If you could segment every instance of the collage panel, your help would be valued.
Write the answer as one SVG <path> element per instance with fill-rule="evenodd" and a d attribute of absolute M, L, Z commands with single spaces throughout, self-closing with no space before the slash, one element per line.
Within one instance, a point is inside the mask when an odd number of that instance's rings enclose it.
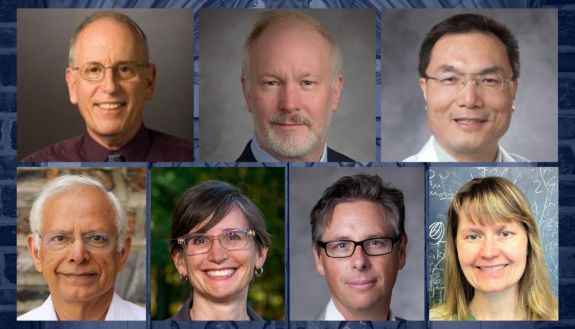
<path fill-rule="evenodd" d="M 96 320 L 117 321 L 146 321 L 146 234 L 146 168 L 107 167 L 63 168 L 17 168 L 17 298 L 16 305 L 18 321 Z"/>
<path fill-rule="evenodd" d="M 557 120 L 558 106 L 558 21 L 556 9 L 424 9 L 382 10 L 382 78 L 381 161 L 433 162 L 557 162 L 558 124 Z"/>
<path fill-rule="evenodd" d="M 374 161 L 376 133 L 375 116 L 375 30 L 376 14 L 374 10 L 276 10 L 272 11 L 200 9 L 200 59 L 199 114 L 201 119 L 200 142 L 200 160 L 212 162 L 230 161 L 247 162 L 327 162 Z"/>
<path fill-rule="evenodd" d="M 164 162 L 177 161 L 190 162 L 194 160 L 193 66 L 193 11 L 165 9 L 120 9 L 108 10 L 86 9 L 19 9 L 18 14 L 17 73 L 18 77 L 17 110 L 18 122 L 17 139 L 18 145 L 17 160 L 28 162 Z"/>
<path fill-rule="evenodd" d="M 196 321 L 227 320 L 281 320 L 285 318 L 285 172 L 284 168 L 250 168 L 167 167 L 151 169 L 151 292 L 151 320 L 192 320 Z"/>
<path fill-rule="evenodd" d="M 377 168 L 290 168 L 290 321 L 307 320 L 424 320 L 424 167 L 381 167 Z"/>
<path fill-rule="evenodd" d="M 519 321 L 558 320 L 558 287 L 559 275 L 558 242 L 559 212 L 558 201 L 559 175 L 557 167 L 433 167 L 429 169 L 428 203 L 427 274 L 430 320 L 514 320 Z"/>

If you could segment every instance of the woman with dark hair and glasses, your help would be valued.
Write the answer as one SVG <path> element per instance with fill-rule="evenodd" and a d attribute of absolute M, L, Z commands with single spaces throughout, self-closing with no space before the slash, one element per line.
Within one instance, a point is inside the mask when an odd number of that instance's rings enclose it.
<path fill-rule="evenodd" d="M 266 229 L 264 217 L 255 204 L 236 188 L 227 183 L 218 181 L 208 181 L 188 189 L 179 200 L 173 215 L 170 246 L 170 254 L 183 281 L 189 281 L 193 289 L 192 295 L 171 319 L 178 320 L 263 320 L 254 310 L 247 306 L 248 287 L 254 275 L 261 276 L 263 272 L 263 267 L 270 244 L 270 236 Z"/>

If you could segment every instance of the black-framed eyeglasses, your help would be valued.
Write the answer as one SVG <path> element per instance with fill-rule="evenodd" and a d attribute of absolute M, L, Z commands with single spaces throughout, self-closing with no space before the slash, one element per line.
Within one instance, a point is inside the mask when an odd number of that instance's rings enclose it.
<path fill-rule="evenodd" d="M 82 78 L 88 81 L 97 82 L 101 81 L 105 76 L 107 69 L 111 69 L 113 73 L 121 80 L 128 80 L 134 78 L 138 75 L 138 68 L 143 67 L 148 67 L 150 64 L 140 64 L 132 62 L 127 62 L 116 64 L 112 66 L 106 66 L 100 63 L 95 62 L 91 62 L 80 66 L 71 67 L 72 70 L 77 70 Z"/>
<path fill-rule="evenodd" d="M 379 256 L 391 253 L 393 249 L 393 245 L 401 240 L 401 235 L 393 238 L 383 237 L 379 237 L 367 239 L 360 241 L 346 240 L 326 241 L 328 242 L 321 241 L 317 241 L 317 245 L 325 250 L 328 257 L 335 258 L 345 258 L 353 255 L 357 246 L 361 246 L 366 254 L 370 256 Z"/>
<path fill-rule="evenodd" d="M 246 230 L 244 229 L 234 229 L 232 230 L 227 230 L 218 235 L 212 235 L 196 233 L 188 234 L 177 238 L 176 240 L 178 244 L 182 246 L 186 253 L 186 254 L 191 256 L 208 252 L 214 240 L 219 240 L 220 244 L 225 250 L 232 251 L 244 249 L 249 246 L 249 241 L 256 236 L 255 231 L 251 229 Z"/>

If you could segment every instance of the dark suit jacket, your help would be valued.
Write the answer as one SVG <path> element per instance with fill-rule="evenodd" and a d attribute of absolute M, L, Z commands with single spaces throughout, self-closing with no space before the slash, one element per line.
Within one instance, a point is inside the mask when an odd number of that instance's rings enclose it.
<path fill-rule="evenodd" d="M 327 162 L 354 162 L 356 161 L 328 147 L 327 158 Z M 251 150 L 251 144 L 252 140 L 250 140 L 245 147 L 242 153 L 236 161 L 237 162 L 257 162 Z"/>

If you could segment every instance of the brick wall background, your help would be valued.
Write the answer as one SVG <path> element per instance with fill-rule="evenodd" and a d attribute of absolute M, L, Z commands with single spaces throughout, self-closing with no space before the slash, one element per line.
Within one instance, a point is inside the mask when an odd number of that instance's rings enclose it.
<path fill-rule="evenodd" d="M 16 202 L 16 212 L 11 215 L 16 217 L 17 226 L 0 226 L 0 235 L 13 238 L 0 242 L 11 246 L 16 245 L 16 255 L 12 253 L 4 256 L 12 258 L 5 261 L 9 264 L 13 264 L 16 256 L 16 270 L 8 265 L 10 279 L 6 274 L 0 280 L 8 279 L 14 282 L 17 275 L 17 315 L 20 315 L 35 307 L 40 305 L 49 294 L 48 287 L 41 273 L 36 271 L 33 261 L 27 249 L 26 238 L 29 233 L 29 213 L 34 199 L 44 185 L 50 180 L 62 174 L 80 174 L 93 177 L 103 183 L 105 187 L 116 195 L 123 207 L 128 221 L 128 232 L 132 237 L 132 249 L 125 270 L 118 275 L 116 283 L 116 290 L 121 297 L 146 307 L 146 168 L 134 168 L 118 167 L 116 168 L 18 168 L 16 177 L 17 189 L 17 199 L 10 202 Z M 10 296 L 14 301 L 14 291 Z"/>

